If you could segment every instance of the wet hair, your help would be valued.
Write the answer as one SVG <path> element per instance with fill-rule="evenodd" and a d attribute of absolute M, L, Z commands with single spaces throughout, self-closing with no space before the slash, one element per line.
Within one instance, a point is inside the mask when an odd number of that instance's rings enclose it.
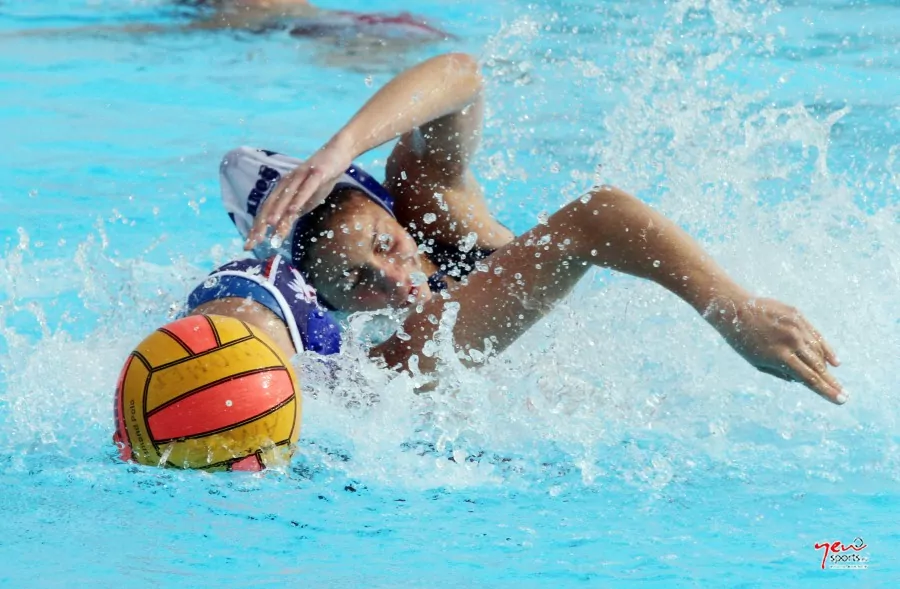
<path fill-rule="evenodd" d="M 322 242 L 322 238 L 327 237 L 328 231 L 333 231 L 332 222 L 335 215 L 347 209 L 350 202 L 357 197 L 368 198 L 362 191 L 352 187 L 345 187 L 333 191 L 322 204 L 305 216 L 295 232 L 291 250 L 293 265 L 302 273 L 309 284 L 316 288 L 314 267 L 315 254 Z M 333 311 L 333 306 L 320 295 L 318 300 Z"/>

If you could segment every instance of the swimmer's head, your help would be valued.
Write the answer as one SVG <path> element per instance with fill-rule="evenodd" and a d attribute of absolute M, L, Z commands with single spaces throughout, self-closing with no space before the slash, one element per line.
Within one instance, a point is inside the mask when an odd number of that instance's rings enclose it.
<path fill-rule="evenodd" d="M 359 190 L 349 188 L 334 192 L 324 203 L 311 213 L 294 241 L 294 262 L 316 288 L 320 298 L 336 309 L 349 312 L 408 307 L 429 300 L 432 295 L 425 279 L 417 245 L 409 234 L 390 213 Z"/>

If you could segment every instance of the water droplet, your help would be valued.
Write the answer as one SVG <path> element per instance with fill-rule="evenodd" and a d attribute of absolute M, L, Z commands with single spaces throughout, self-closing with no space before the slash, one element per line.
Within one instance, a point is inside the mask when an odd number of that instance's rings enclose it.
<path fill-rule="evenodd" d="M 477 242 L 478 237 L 475 232 L 471 232 L 465 236 L 460 245 L 460 251 L 465 252 L 471 251 Z"/>
<path fill-rule="evenodd" d="M 234 403 L 230 400 L 226 400 L 225 403 L 225 404 L 227 407 L 231 407 L 233 404 Z"/>
<path fill-rule="evenodd" d="M 599 253 L 598 252 L 596 249 L 592 249 L 590 253 L 592 257 L 593 256 L 595 256 Z"/>
<path fill-rule="evenodd" d="M 372 87 L 373 83 L 373 79 L 371 75 L 364 77 L 364 82 L 367 87 Z"/>
<path fill-rule="evenodd" d="M 661 264 L 660 260 L 654 260 L 653 262 L 653 266 L 656 268 L 658 268 L 662 265 Z"/>
<path fill-rule="evenodd" d="M 437 217 L 435 214 L 431 213 L 427 213 L 423 216 L 423 220 L 426 224 L 430 224 L 436 221 Z"/>

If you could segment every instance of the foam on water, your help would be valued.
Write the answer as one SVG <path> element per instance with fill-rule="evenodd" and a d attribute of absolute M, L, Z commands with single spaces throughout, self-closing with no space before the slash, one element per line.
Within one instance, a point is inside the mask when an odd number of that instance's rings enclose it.
<path fill-rule="evenodd" d="M 117 254 L 126 238 L 101 221 L 80 236 L 80 244 L 57 254 L 36 246 L 25 226 L 0 261 L 0 466 L 18 477 L 53 468 L 84 487 L 111 476 L 179 499 L 197 491 L 228 517 L 243 514 L 241 501 L 216 504 L 218 493 L 254 492 L 268 498 L 311 480 L 324 486 L 352 481 L 383 490 L 522 490 L 555 497 L 618 489 L 617 507 L 629 506 L 634 491 L 685 496 L 693 484 L 751 483 L 757 495 L 791 492 L 797 487 L 826 494 L 849 485 L 857 494 L 896 489 L 900 474 L 897 431 L 900 402 L 894 392 L 900 324 L 896 301 L 900 285 L 899 108 L 871 98 L 896 96 L 897 55 L 886 56 L 869 70 L 873 92 L 853 101 L 835 96 L 835 84 L 854 79 L 861 63 L 849 60 L 815 65 L 834 68 L 834 76 L 801 96 L 792 80 L 807 66 L 784 57 L 798 19 L 775 3 L 680 0 L 658 14 L 605 5 L 566 5 L 567 18 L 548 6 L 512 16 L 487 43 L 482 56 L 489 78 L 492 109 L 478 170 L 503 218 L 519 232 L 596 182 L 613 183 L 638 194 L 689 230 L 742 285 L 797 306 L 833 345 L 844 365 L 835 372 L 852 394 L 846 407 L 834 407 L 803 388 L 753 371 L 689 307 L 653 284 L 595 270 L 558 309 L 502 355 L 488 354 L 483 368 L 466 370 L 444 340 L 432 350 L 443 360 L 441 385 L 431 393 L 415 394 L 421 376 L 392 374 L 367 361 L 353 337 L 369 318 L 355 317 L 336 382 L 311 355 L 298 359 L 305 390 L 304 428 L 297 456 L 286 476 L 224 477 L 129 468 L 127 474 L 112 456 L 112 390 L 123 358 L 146 333 L 173 316 L 193 282 L 240 250 L 235 241 L 182 258 L 172 240 L 143 255 Z M 582 52 L 577 39 L 585 31 L 618 42 L 618 51 Z M 335 519 L 317 533 L 336 534 L 344 528 Z M 627 28 L 656 31 L 643 38 Z M 617 25 L 605 29 L 604 18 L 613 16 Z"/>
<path fill-rule="evenodd" d="M 780 104 L 764 91 L 744 92 L 729 76 L 738 57 L 774 53 L 778 36 L 756 33 L 776 8 L 698 1 L 675 3 L 651 44 L 628 50 L 615 65 L 567 55 L 562 61 L 570 73 L 594 70 L 587 80 L 605 95 L 616 80 L 628 77 L 622 100 L 604 117 L 605 134 L 587 153 L 594 166 L 571 166 L 572 177 L 559 193 L 571 197 L 599 178 L 638 192 L 694 233 L 741 283 L 799 306 L 836 347 L 846 366 L 837 372 L 853 394 L 851 404 L 837 410 L 804 390 L 753 372 L 691 310 L 655 286 L 598 272 L 549 318 L 508 351 L 479 370 L 464 370 L 444 345 L 443 383 L 433 394 L 415 395 L 415 378 L 390 374 L 367 363 L 358 350 L 347 355 L 340 382 L 318 387 L 316 363 L 301 358 L 307 390 L 303 461 L 330 460 L 322 445 L 345 456 L 334 466 L 355 479 L 424 487 L 463 486 L 540 480 L 549 455 L 558 466 L 578 472 L 581 485 L 623 475 L 637 485 L 664 486 L 673 476 L 712 464 L 742 472 L 785 474 L 798 468 L 826 480 L 842 480 L 863 472 L 899 478 L 895 431 L 898 403 L 890 393 L 899 337 L 895 297 L 900 275 L 895 145 L 869 177 L 831 172 L 834 131 L 852 109 L 848 106 L 817 112 L 802 104 Z M 171 317 L 187 286 L 207 269 L 176 261 L 162 266 L 115 256 L 100 224 L 69 259 L 37 259 L 25 231 L 4 257 L 2 331 L 5 341 L 1 449 L 25 469 L 34 448 L 76 460 L 96 461 L 109 442 L 111 390 L 122 359 L 148 330 Z M 531 16 L 504 27 L 485 59 L 505 84 L 507 67 L 523 72 L 537 67 L 523 56 L 536 49 L 540 36 Z M 49 299 L 71 300 L 74 309 L 54 323 L 47 320 Z M 485 152 L 531 132 L 510 130 L 487 139 Z M 689 16 L 702 13 L 708 27 L 691 24 Z M 86 332 L 75 325 L 91 317 L 96 325 Z M 211 252 L 218 260 L 237 250 Z M 488 178 L 508 172 L 487 168 Z"/>

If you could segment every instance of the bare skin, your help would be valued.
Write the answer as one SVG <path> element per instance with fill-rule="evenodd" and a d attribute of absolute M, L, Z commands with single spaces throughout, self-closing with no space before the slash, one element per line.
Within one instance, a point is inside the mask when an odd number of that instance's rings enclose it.
<path fill-rule="evenodd" d="M 136 23 L 123 25 L 95 25 L 66 29 L 32 29 L 14 33 L 14 36 L 107 35 L 130 34 L 134 35 L 178 33 L 197 31 L 229 31 L 255 33 L 284 30 L 294 37 L 313 38 L 320 42 L 314 48 L 315 62 L 354 69 L 379 65 L 393 68 L 397 66 L 398 54 L 437 41 L 454 38 L 451 34 L 429 25 L 425 19 L 405 13 L 399 15 L 362 13 L 318 8 L 306 0 L 207 0 L 199 1 L 173 2 L 191 8 L 193 19 L 185 23 L 167 24 Z M 390 33 L 391 26 L 397 27 L 396 32 Z M 379 23 L 388 29 L 379 29 Z"/>
<path fill-rule="evenodd" d="M 387 161 L 384 186 L 395 198 L 395 219 L 365 197 L 356 199 L 353 212 L 335 216 L 334 236 L 327 240 L 328 247 L 316 247 L 313 282 L 326 300 L 341 310 L 356 311 L 401 307 L 432 298 L 429 287 L 421 281 L 421 275 L 432 275 L 438 268 L 416 248 L 410 234 L 424 232 L 423 237 L 455 248 L 467 235 L 475 233 L 474 247 L 492 251 L 510 242 L 515 236 L 491 215 L 481 188 L 468 166 L 478 148 L 484 109 L 481 77 L 476 63 L 464 54 L 446 54 L 404 71 L 377 93 L 328 144 L 282 179 L 261 209 L 245 245 L 249 251 L 263 241 L 268 219 L 279 237 L 287 236 L 296 218 L 318 206 L 330 193 L 336 179 L 357 155 L 393 138 L 400 138 Z M 398 113 L 395 117 L 384 117 L 385 112 Z M 412 108 L 395 108 L 398 103 Z"/>
<path fill-rule="evenodd" d="M 219 315 L 235 318 L 246 322 L 258 328 L 267 334 L 289 356 L 294 356 L 297 352 L 292 342 L 287 325 L 274 313 L 262 304 L 244 298 L 234 297 L 226 297 L 204 303 L 194 308 L 188 315 Z"/>
<path fill-rule="evenodd" d="M 745 360 L 759 370 L 785 380 L 801 382 L 831 403 L 843 404 L 848 397 L 827 367 L 839 365 L 833 350 L 816 329 L 796 309 L 773 299 L 757 298 L 736 283 L 679 227 L 634 197 L 616 188 L 597 188 L 516 239 L 490 216 L 469 165 L 480 135 L 482 106 L 481 81 L 476 62 L 465 55 L 452 54 L 431 59 L 400 74 L 379 91 L 330 141 L 282 180 L 261 208 L 245 245 L 249 250 L 263 240 L 270 225 L 280 237 L 287 234 L 298 217 L 322 203 L 345 168 L 361 154 L 391 139 L 400 138 L 387 165 L 385 187 L 398 197 L 398 221 L 392 223 L 387 212 L 359 204 L 353 213 L 335 216 L 334 236 L 316 247 L 315 285 L 327 297 L 336 296 L 345 310 L 422 306 L 422 312 L 410 312 L 403 329 L 411 338 L 394 336 L 370 352 L 396 368 L 406 368 L 414 355 L 421 371 L 433 371 L 436 362 L 421 353 L 438 329 L 428 318 L 442 315 L 447 301 L 423 289 L 411 291 L 412 277 L 426 268 L 410 248 L 411 237 L 397 234 L 400 229 L 415 231 L 427 225 L 430 237 L 450 243 L 473 231 L 478 243 L 500 248 L 485 261 L 488 267 L 449 287 L 450 298 L 459 305 L 453 340 L 458 350 L 483 349 L 489 337 L 495 350 L 504 350 L 553 307 L 594 266 L 607 267 L 656 282 L 695 308 Z M 388 233 L 389 245 L 379 248 L 379 233 Z M 436 224 L 423 223 L 426 212 L 437 216 Z"/>
<path fill-rule="evenodd" d="M 460 350 L 483 349 L 488 338 L 496 351 L 504 350 L 541 318 L 594 266 L 606 267 L 651 280 L 673 292 L 699 312 L 743 358 L 759 370 L 786 380 L 802 382 L 825 399 L 840 404 L 847 400 L 840 383 L 828 372 L 827 365 L 839 365 L 833 349 L 797 309 L 771 299 L 757 299 L 731 279 L 682 229 L 635 198 L 615 188 L 605 187 L 593 190 L 587 203 L 577 199 L 552 216 L 546 225 L 539 225 L 486 259 L 487 268 L 450 287 L 451 298 L 460 305 L 454 330 L 454 343 Z M 410 315 L 403 328 L 412 339 L 393 338 L 373 350 L 373 355 L 382 357 L 391 365 L 405 366 L 413 354 L 418 356 L 421 371 L 434 370 L 435 360 L 421 354 L 424 344 L 433 337 L 437 328 L 427 317 L 442 314 L 445 301 L 433 298 L 418 312 Z M 509 279 L 520 274 L 520 280 Z"/>
<path fill-rule="evenodd" d="M 405 229 L 379 206 L 363 195 L 353 197 L 347 209 L 340 212 L 333 219 L 334 236 L 330 238 L 318 238 L 322 245 L 314 249 L 310 275 L 313 284 L 321 285 L 318 291 L 323 298 L 338 309 L 351 312 L 380 310 L 389 307 L 400 308 L 430 300 L 433 296 L 423 278 L 437 271 L 436 265 L 418 250 L 417 244 Z"/>
<path fill-rule="evenodd" d="M 252 29 L 263 25 L 274 17 L 315 17 L 324 11 L 313 6 L 306 0 L 222 0 L 203 4 L 215 7 L 215 12 L 204 19 L 197 20 L 188 25 L 187 29 Z"/>

